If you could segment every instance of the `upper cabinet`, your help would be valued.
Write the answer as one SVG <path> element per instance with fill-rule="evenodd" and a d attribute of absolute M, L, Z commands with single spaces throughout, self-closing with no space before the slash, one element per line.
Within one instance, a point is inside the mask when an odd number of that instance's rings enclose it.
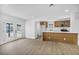
<path fill-rule="evenodd" d="M 66 20 L 62 21 L 55 21 L 54 23 L 54 27 L 70 27 L 70 20 Z"/>
<path fill-rule="evenodd" d="M 48 22 L 46 21 L 42 21 L 41 20 L 40 25 L 45 27 L 46 29 L 48 26 Z"/>

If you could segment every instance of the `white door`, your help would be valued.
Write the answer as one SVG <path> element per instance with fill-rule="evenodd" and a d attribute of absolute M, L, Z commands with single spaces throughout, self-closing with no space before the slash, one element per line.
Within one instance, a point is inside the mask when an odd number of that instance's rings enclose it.
<path fill-rule="evenodd" d="M 41 31 L 40 22 L 39 21 L 35 23 L 35 32 L 36 38 L 39 38 L 41 35 Z"/>

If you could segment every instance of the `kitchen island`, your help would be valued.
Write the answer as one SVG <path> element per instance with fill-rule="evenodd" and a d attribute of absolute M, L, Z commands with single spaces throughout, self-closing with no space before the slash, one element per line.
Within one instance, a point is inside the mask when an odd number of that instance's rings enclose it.
<path fill-rule="evenodd" d="M 78 34 L 74 32 L 60 32 L 48 31 L 44 31 L 43 34 L 43 41 L 50 41 L 61 42 L 66 43 L 73 44 L 77 45 Z"/>

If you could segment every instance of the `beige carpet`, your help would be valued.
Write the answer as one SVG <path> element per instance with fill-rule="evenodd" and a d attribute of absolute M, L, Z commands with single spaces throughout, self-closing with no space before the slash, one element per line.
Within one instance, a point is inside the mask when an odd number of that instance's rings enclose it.
<path fill-rule="evenodd" d="M 78 46 L 69 44 L 57 42 L 47 41 L 38 40 L 30 39 L 20 39 L 22 40 L 18 40 L 5 44 L 1 46 L 0 47 L 0 54 L 3 55 L 79 55 L 79 47 Z"/>

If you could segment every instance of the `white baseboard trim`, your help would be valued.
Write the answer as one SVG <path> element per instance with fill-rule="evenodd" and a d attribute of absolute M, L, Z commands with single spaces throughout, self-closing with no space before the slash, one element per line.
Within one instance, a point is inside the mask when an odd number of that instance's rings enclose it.
<path fill-rule="evenodd" d="M 19 38 L 7 41 L 1 44 L 0 45 L 0 46 L 11 42 L 22 39 L 26 39 L 24 37 L 23 38 Z"/>
<path fill-rule="evenodd" d="M 37 38 L 33 38 L 31 37 L 32 38 L 27 37 L 24 39 L 35 39 Z"/>

